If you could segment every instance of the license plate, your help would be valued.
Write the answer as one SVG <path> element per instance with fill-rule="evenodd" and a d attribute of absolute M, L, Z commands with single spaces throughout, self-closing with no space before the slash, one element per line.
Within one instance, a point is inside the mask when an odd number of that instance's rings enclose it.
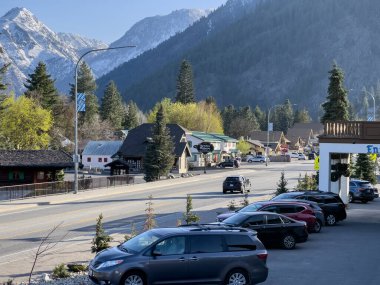
<path fill-rule="evenodd" d="M 231 184 L 230 183 L 230 187 L 233 187 L 235 185 Z"/>

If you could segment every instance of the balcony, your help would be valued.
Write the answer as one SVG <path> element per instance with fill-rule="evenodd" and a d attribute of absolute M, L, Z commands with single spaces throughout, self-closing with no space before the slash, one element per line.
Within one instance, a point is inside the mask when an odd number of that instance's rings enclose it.
<path fill-rule="evenodd" d="M 348 121 L 344 122 L 329 122 L 324 125 L 324 133 L 319 136 L 319 142 L 322 143 L 364 143 L 362 144 L 371 143 L 375 143 L 380 144 L 380 122 L 356 121 Z"/>

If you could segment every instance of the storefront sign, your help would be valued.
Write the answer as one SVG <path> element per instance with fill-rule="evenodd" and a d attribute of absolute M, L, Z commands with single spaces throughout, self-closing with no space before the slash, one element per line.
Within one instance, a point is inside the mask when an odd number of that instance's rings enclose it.
<path fill-rule="evenodd" d="M 199 144 L 195 146 L 194 146 L 198 151 L 204 154 L 206 154 L 214 151 L 214 147 L 211 143 L 207 142 L 203 142 Z"/>
<path fill-rule="evenodd" d="M 378 146 L 371 145 L 367 145 L 367 153 L 370 154 L 379 154 L 379 150 L 380 148 L 379 144 Z"/>

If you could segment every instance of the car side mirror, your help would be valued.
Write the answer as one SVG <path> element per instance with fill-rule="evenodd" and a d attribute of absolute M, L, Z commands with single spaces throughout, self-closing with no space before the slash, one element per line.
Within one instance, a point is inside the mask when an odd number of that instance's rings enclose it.
<path fill-rule="evenodd" d="M 160 251 L 155 248 L 154 250 L 153 248 L 152 255 L 153 256 L 161 256 L 162 254 Z"/>

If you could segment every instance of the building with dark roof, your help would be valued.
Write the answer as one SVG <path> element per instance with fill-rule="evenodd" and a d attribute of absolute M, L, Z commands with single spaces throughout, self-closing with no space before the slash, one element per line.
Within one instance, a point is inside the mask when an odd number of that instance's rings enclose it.
<path fill-rule="evenodd" d="M 129 131 L 127 136 L 116 155 L 112 158 L 121 160 L 127 163 L 130 171 L 141 172 L 143 169 L 144 158 L 149 140 L 153 135 L 152 130 L 154 124 L 145 123 Z M 173 140 L 174 146 L 173 153 L 175 157 L 175 161 L 173 161 L 173 166 L 177 169 L 179 173 L 186 173 L 188 169 L 187 164 L 187 157 L 192 156 L 186 139 L 186 134 L 189 131 L 177 124 L 166 124 L 167 127 Z"/>
<path fill-rule="evenodd" d="M 250 133 L 250 139 L 260 141 L 265 147 L 269 146 L 269 147 L 275 154 L 279 153 L 283 153 L 288 151 L 288 145 L 290 144 L 290 140 L 287 139 L 282 131 L 270 131 L 269 134 L 269 145 L 268 142 L 268 132 L 266 131 L 254 131 Z"/>
<path fill-rule="evenodd" d="M 73 160 L 71 155 L 61 150 L 0 150 L 0 186 L 4 186 L 26 184 L 38 183 L 56 180 L 56 175 L 58 171 L 68 168 L 73 168 L 74 166 Z"/>

